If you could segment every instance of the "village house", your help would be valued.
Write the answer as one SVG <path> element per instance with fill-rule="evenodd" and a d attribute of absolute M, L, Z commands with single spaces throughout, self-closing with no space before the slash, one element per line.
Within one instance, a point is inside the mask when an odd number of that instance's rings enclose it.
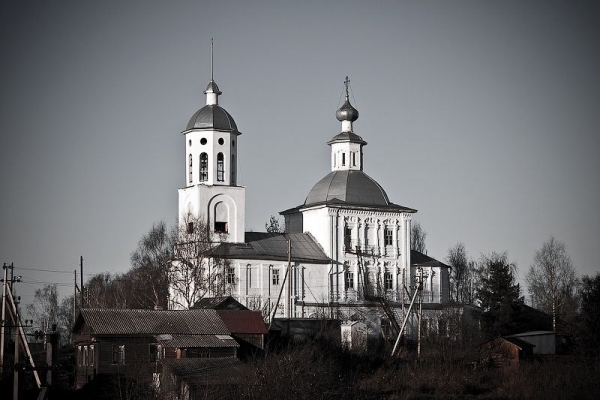
<path fill-rule="evenodd" d="M 76 387 L 79 388 L 99 374 L 119 374 L 148 382 L 159 379 L 162 368 L 161 361 L 171 359 L 236 357 L 239 345 L 233 338 L 230 331 L 219 315 L 216 310 L 138 310 L 116 309 L 82 309 L 73 328 L 73 342 L 77 350 L 76 360 L 77 366 Z"/>

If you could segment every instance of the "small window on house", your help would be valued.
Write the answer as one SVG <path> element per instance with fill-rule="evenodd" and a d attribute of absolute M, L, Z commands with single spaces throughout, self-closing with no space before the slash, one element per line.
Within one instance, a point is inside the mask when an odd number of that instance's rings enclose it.
<path fill-rule="evenodd" d="M 222 182 L 224 181 L 224 176 L 225 172 L 224 165 L 224 158 L 223 153 L 218 153 L 217 158 L 217 181 Z"/>
<path fill-rule="evenodd" d="M 354 287 L 354 274 L 351 272 L 345 272 L 345 290 L 353 289 Z"/>
<path fill-rule="evenodd" d="M 77 351 L 77 363 L 79 366 L 83 365 L 83 355 L 82 346 L 78 346 Z"/>
<path fill-rule="evenodd" d="M 385 228 L 384 233 L 384 240 L 385 246 L 389 246 L 393 245 L 393 236 L 392 229 L 388 228 Z"/>
<path fill-rule="evenodd" d="M 204 182 L 208 180 L 208 157 L 207 153 L 202 153 L 200 156 L 200 182 Z"/>
<path fill-rule="evenodd" d="M 189 158 L 189 169 L 188 167 L 189 173 L 189 183 L 192 183 L 193 177 L 193 172 L 192 167 L 193 165 L 192 156 L 190 153 Z"/>
<path fill-rule="evenodd" d="M 88 365 L 90 366 L 94 366 L 95 360 L 95 347 L 94 345 L 90 345 L 89 347 L 88 360 Z"/>
<path fill-rule="evenodd" d="M 346 165 L 346 160 L 345 153 L 342 153 L 342 160 L 341 165 L 344 166 Z"/>
<path fill-rule="evenodd" d="M 188 234 L 192 234 L 194 230 L 194 223 L 192 222 L 188 222 L 186 228 L 186 233 Z"/>
<path fill-rule="evenodd" d="M 386 272 L 384 275 L 384 282 L 385 290 L 392 290 L 393 288 L 393 276 L 391 272 Z"/>
<path fill-rule="evenodd" d="M 162 346 L 159 344 L 155 343 L 151 343 L 150 345 L 149 343 L 149 350 L 150 362 L 156 362 L 160 360 L 161 358 L 161 354 Z"/>
<path fill-rule="evenodd" d="M 215 221 L 214 226 L 214 232 L 217 233 L 228 233 L 228 226 L 227 222 L 219 222 Z"/>
<path fill-rule="evenodd" d="M 125 364 L 125 345 L 113 345 L 112 358 L 112 363 L 115 364 Z"/>
<path fill-rule="evenodd" d="M 87 366 L 88 364 L 88 348 L 89 347 L 85 346 L 83 348 L 83 358 L 82 365 Z"/>
<path fill-rule="evenodd" d="M 232 267 L 231 267 L 227 269 L 227 273 L 226 280 L 227 284 L 235 284 L 235 269 Z"/>
<path fill-rule="evenodd" d="M 273 269 L 272 272 L 272 284 L 275 285 L 279 285 L 280 279 L 279 269 Z"/>

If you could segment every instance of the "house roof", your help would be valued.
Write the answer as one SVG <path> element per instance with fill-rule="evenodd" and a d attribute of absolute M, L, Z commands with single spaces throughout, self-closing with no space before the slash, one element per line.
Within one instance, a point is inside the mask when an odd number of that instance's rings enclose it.
<path fill-rule="evenodd" d="M 556 335 L 556 332 L 552 331 L 530 331 L 528 332 L 524 332 L 506 336 L 509 337 L 514 337 L 518 338 L 518 337 L 539 336 Z"/>
<path fill-rule="evenodd" d="M 223 297 L 205 297 L 199 300 L 193 305 L 192 309 L 204 309 L 227 310 L 247 310 L 249 309 L 231 296 L 227 296 Z"/>
<path fill-rule="evenodd" d="M 232 334 L 267 334 L 268 332 L 261 313 L 257 311 L 224 310 L 216 311 Z"/>
<path fill-rule="evenodd" d="M 222 358 L 193 358 L 167 359 L 161 360 L 161 363 L 169 369 L 174 375 L 183 380 L 193 387 L 210 384 L 237 384 L 245 382 L 249 373 L 249 366 L 243 363 L 235 357 L 226 357 Z"/>
<path fill-rule="evenodd" d="M 158 342 L 165 347 L 182 348 L 193 348 L 200 347 L 204 348 L 209 347 L 213 348 L 226 347 L 239 347 L 239 345 L 230 335 L 181 335 L 162 334 L 155 336 Z"/>
<path fill-rule="evenodd" d="M 328 264 L 332 262 L 326 255 L 321 247 L 309 233 L 286 233 L 246 232 L 245 237 L 245 243 L 221 243 L 212 250 L 212 256 L 227 259 L 243 259 L 277 261 L 287 261 L 288 257 L 288 237 L 291 242 L 291 260 L 294 262 L 299 262 L 319 264 Z"/>
<path fill-rule="evenodd" d="M 143 335 L 172 334 L 190 334 L 229 335 L 229 331 L 215 310 L 204 309 L 184 310 L 109 309 L 82 309 L 73 328 L 73 332 L 78 332 L 85 322 L 89 327 L 92 333 L 96 335 L 128 335 L 132 334 Z"/>
<path fill-rule="evenodd" d="M 427 255 L 422 253 L 415 250 L 411 250 L 411 264 L 419 266 L 440 267 L 451 268 L 451 267 Z"/>

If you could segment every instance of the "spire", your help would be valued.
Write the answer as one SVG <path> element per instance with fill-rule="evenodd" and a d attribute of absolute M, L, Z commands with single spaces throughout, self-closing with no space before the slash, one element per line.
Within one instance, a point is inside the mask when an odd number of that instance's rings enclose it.
<path fill-rule="evenodd" d="M 344 81 L 345 89 L 345 101 L 341 108 L 337 110 L 336 115 L 337 119 L 342 122 L 342 132 L 353 132 L 353 128 L 352 123 L 358 119 L 359 115 L 358 111 L 350 104 L 349 97 L 349 87 L 350 81 L 347 75 Z"/>
<path fill-rule="evenodd" d="M 207 95 L 206 104 L 209 105 L 218 105 L 218 96 L 223 93 L 219 89 L 214 79 L 214 42 L 212 37 L 211 39 L 211 79 L 205 91 L 203 92 Z"/>

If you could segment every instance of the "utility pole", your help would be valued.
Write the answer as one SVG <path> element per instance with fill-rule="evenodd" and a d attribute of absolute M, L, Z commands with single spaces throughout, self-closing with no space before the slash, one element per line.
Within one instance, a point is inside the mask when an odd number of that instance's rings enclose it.
<path fill-rule="evenodd" d="M 74 270 L 74 286 L 73 305 L 73 324 L 75 323 L 77 311 L 77 270 Z"/>
<path fill-rule="evenodd" d="M 1 318 L 1 322 L 0 345 L 0 377 L 4 376 L 3 375 L 4 369 L 4 346 L 5 336 L 6 314 L 7 278 L 8 274 L 7 273 L 8 264 L 4 263 L 3 268 L 3 276 L 2 303 Z"/>
<path fill-rule="evenodd" d="M 287 306 L 288 310 L 288 318 L 292 318 L 292 281 L 291 260 L 291 241 L 292 240 L 287 237 L 286 238 L 288 242 L 288 269 L 287 273 L 289 277 L 288 284 L 288 302 Z"/>
<path fill-rule="evenodd" d="M 84 293 L 83 278 L 83 256 L 80 256 L 80 293 L 81 295 L 80 308 L 84 308 L 84 297 L 83 291 Z"/>

